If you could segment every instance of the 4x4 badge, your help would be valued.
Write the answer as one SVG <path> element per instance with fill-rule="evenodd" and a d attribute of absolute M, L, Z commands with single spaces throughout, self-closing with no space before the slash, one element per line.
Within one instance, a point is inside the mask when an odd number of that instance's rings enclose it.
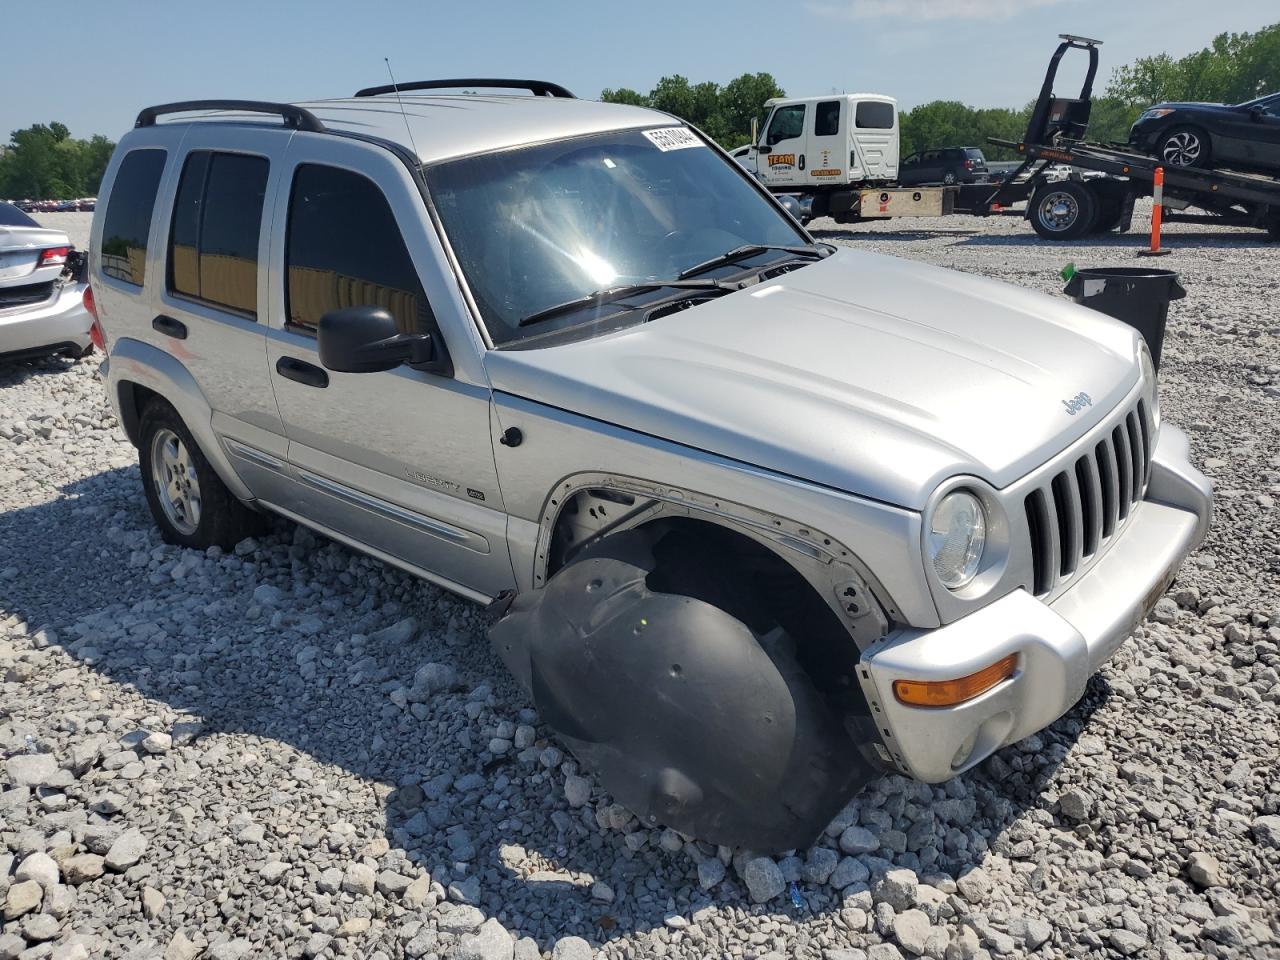
<path fill-rule="evenodd" d="M 1082 391 L 1072 398 L 1062 401 L 1068 415 L 1074 416 L 1078 412 L 1086 407 L 1092 407 L 1092 401 L 1089 395 Z"/>

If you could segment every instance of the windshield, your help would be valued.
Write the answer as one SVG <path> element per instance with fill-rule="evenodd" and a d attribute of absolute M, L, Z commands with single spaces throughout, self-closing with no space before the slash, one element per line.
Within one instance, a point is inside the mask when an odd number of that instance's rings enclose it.
<path fill-rule="evenodd" d="M 550 308 L 615 287 L 678 277 L 684 271 L 743 245 L 799 245 L 809 243 L 805 235 L 746 180 L 743 173 L 684 127 L 619 131 L 448 161 L 425 170 L 433 201 L 495 345 L 590 321 L 603 309 L 618 310 L 617 305 L 589 304 L 531 328 L 520 328 L 520 321 Z M 788 256 L 784 252 L 760 252 L 769 262 Z M 741 272 L 743 265 L 724 264 L 726 272 Z"/>

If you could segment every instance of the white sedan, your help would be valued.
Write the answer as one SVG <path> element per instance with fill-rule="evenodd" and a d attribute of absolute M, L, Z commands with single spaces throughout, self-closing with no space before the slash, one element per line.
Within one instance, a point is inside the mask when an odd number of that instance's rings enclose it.
<path fill-rule="evenodd" d="M 94 349 L 89 330 L 94 319 L 84 304 L 88 287 L 78 266 L 80 257 L 66 234 L 58 230 L 44 228 L 14 205 L 0 202 L 0 360 L 59 353 L 78 358 Z"/>

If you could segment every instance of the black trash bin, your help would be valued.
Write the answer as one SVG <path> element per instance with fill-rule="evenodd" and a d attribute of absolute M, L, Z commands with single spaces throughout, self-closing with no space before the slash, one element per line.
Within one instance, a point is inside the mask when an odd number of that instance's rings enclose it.
<path fill-rule="evenodd" d="M 1165 270 L 1123 267 L 1077 269 L 1063 290 L 1077 302 L 1120 320 L 1139 331 L 1147 343 L 1155 367 L 1159 369 L 1169 303 L 1186 296 L 1186 290 L 1180 285 L 1176 272 Z"/>

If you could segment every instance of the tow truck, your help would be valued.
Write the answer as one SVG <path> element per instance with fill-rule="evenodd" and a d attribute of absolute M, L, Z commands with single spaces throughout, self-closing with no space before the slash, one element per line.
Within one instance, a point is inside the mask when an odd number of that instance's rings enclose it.
<path fill-rule="evenodd" d="M 826 215 L 841 223 L 902 216 L 939 217 L 954 214 L 1023 216 L 1045 240 L 1062 241 L 1130 227 L 1136 199 L 1152 195 L 1160 162 L 1125 145 L 1086 142 L 1101 41 L 1062 33 L 1021 141 L 988 138 L 990 143 L 1013 151 L 1022 161 L 1002 182 L 930 187 L 903 187 L 898 184 L 898 115 L 894 98 L 878 94 L 855 94 L 769 100 L 763 138 L 753 135 L 751 151 L 741 161 L 803 222 Z M 1280 240 L 1280 181 L 1226 170 L 1164 167 L 1163 221 L 1262 228 Z M 1090 62 L 1078 97 L 1058 97 L 1053 90 L 1061 60 L 1071 50 L 1084 51 Z"/>
<path fill-rule="evenodd" d="M 1101 41 L 1062 33 L 1021 142 L 989 137 L 989 143 L 1015 151 L 1023 162 L 997 189 L 981 184 L 959 187 L 954 207 L 957 211 L 985 215 L 1007 213 L 1014 203 L 1027 202 L 1022 214 L 1040 237 L 1049 240 L 1071 240 L 1087 234 L 1129 229 L 1135 200 L 1153 194 L 1157 171 L 1162 165 L 1157 159 L 1133 151 L 1128 145 L 1089 143 L 1086 139 Z M 1182 222 L 1262 228 L 1280 240 L 1280 181 L 1231 171 L 1167 166 L 1163 168 L 1163 222 Z M 1088 55 L 1088 68 L 1078 97 L 1058 98 L 1053 90 L 1059 64 L 1068 50 L 1080 50 Z M 1064 167 L 1069 168 L 1066 177 L 1054 175 Z"/>

